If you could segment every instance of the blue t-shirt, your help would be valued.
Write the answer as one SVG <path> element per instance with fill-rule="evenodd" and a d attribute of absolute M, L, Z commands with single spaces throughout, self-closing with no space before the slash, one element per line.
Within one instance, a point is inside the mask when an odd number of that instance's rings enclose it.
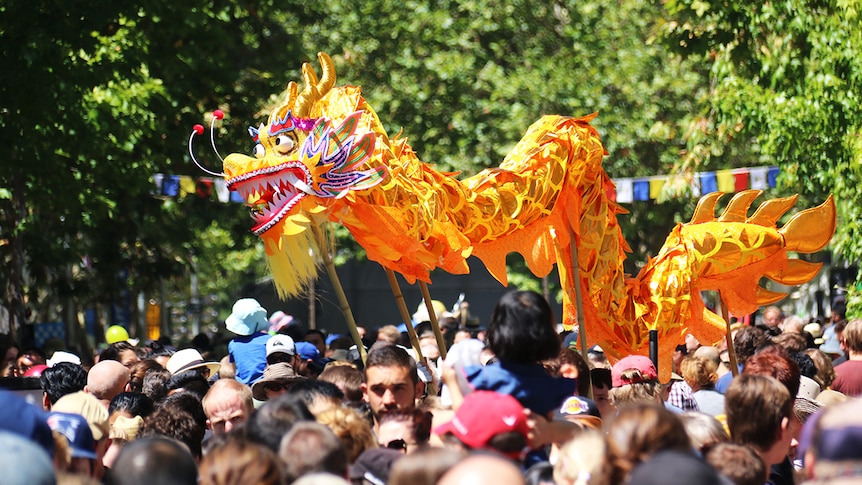
<path fill-rule="evenodd" d="M 499 361 L 486 366 L 469 366 L 464 368 L 465 376 L 474 390 L 488 390 L 513 396 L 525 407 L 536 413 L 546 417 L 552 411 L 560 407 L 565 399 L 573 395 L 577 388 L 577 380 L 573 379 L 549 376 L 541 364 L 517 364 L 509 362 Z"/>
<path fill-rule="evenodd" d="M 250 385 L 261 377 L 266 366 L 266 343 L 270 336 L 268 333 L 257 333 L 247 336 L 237 336 L 228 343 L 230 361 L 234 363 L 236 368 L 236 372 L 235 379 L 244 384 Z"/>

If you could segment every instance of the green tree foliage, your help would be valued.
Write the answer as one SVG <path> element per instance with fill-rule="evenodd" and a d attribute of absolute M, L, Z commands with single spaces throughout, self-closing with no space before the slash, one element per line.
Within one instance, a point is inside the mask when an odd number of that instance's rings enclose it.
<path fill-rule="evenodd" d="M 691 140 L 707 155 L 697 162 L 711 167 L 735 164 L 741 159 L 781 166 L 780 188 L 786 192 L 800 192 L 804 206 L 821 201 L 829 194 L 835 195 L 839 210 L 839 227 L 833 242 L 835 250 L 851 263 L 862 259 L 862 192 L 858 188 L 862 178 L 862 77 L 862 20 L 859 16 L 862 2 L 850 0 L 764 2 L 680 0 L 665 1 L 666 17 L 662 29 L 662 39 L 677 52 L 687 57 L 711 59 L 711 88 L 707 106 L 708 130 L 697 140 Z M 744 154 L 737 149 L 741 146 L 747 147 Z"/>

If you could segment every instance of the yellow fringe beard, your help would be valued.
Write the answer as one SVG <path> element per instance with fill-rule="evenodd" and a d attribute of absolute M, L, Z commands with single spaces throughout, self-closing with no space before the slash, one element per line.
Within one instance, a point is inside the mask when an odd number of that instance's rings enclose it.
<path fill-rule="evenodd" d="M 312 230 L 306 229 L 298 234 L 292 235 L 280 235 L 275 238 L 264 238 L 267 260 L 279 297 L 283 300 L 301 295 L 309 284 L 317 278 L 317 266 L 318 260 L 316 256 L 318 249 Z"/>

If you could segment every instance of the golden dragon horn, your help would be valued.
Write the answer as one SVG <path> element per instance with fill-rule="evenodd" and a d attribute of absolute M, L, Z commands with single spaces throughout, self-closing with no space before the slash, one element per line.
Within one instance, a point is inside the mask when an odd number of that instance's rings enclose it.
<path fill-rule="evenodd" d="M 730 201 L 722 214 L 718 219 L 719 222 L 746 222 L 748 211 L 754 199 L 761 195 L 762 190 L 745 190 L 736 194 Z"/>
<path fill-rule="evenodd" d="M 331 59 L 326 53 L 320 52 L 318 58 L 321 65 L 322 76 L 319 81 L 316 74 L 310 64 L 306 63 L 302 64 L 302 70 L 305 86 L 296 101 L 294 111 L 294 116 L 301 118 L 305 118 L 310 117 L 314 104 L 324 95 L 331 90 L 335 82 L 335 70 Z"/>

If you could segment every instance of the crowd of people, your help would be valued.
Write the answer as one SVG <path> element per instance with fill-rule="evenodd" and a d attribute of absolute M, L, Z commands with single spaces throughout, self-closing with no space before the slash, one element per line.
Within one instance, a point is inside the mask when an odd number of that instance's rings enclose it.
<path fill-rule="evenodd" d="M 862 404 L 862 320 L 845 321 L 842 309 L 834 305 L 832 320 L 823 325 L 783 316 L 777 307 L 768 307 L 751 323 L 733 325 L 733 345 L 705 345 L 690 336 L 676 348 L 670 380 L 661 383 L 655 364 L 648 356 L 632 355 L 610 360 L 597 345 L 583 355 L 576 349 L 576 335 L 560 331 L 547 300 L 532 291 L 510 291 L 498 303 L 485 329 L 439 314 L 445 348 L 441 349 L 431 323 L 417 322 L 418 353 L 398 327 L 386 326 L 367 336 L 367 356 L 350 339 L 279 322 L 254 299 L 238 299 L 224 325 L 231 337 L 223 357 L 192 347 L 176 348 L 168 341 L 136 342 L 120 329 L 109 329 L 109 345 L 90 361 L 66 350 L 55 350 L 48 359 L 38 348 L 4 356 L 4 367 L 9 374 L 40 380 L 42 400 L 32 403 L 13 391 L 0 389 L 0 484 L 155 484 L 365 484 L 378 485 L 539 484 L 580 485 L 717 484 L 762 485 L 862 483 Z"/>

